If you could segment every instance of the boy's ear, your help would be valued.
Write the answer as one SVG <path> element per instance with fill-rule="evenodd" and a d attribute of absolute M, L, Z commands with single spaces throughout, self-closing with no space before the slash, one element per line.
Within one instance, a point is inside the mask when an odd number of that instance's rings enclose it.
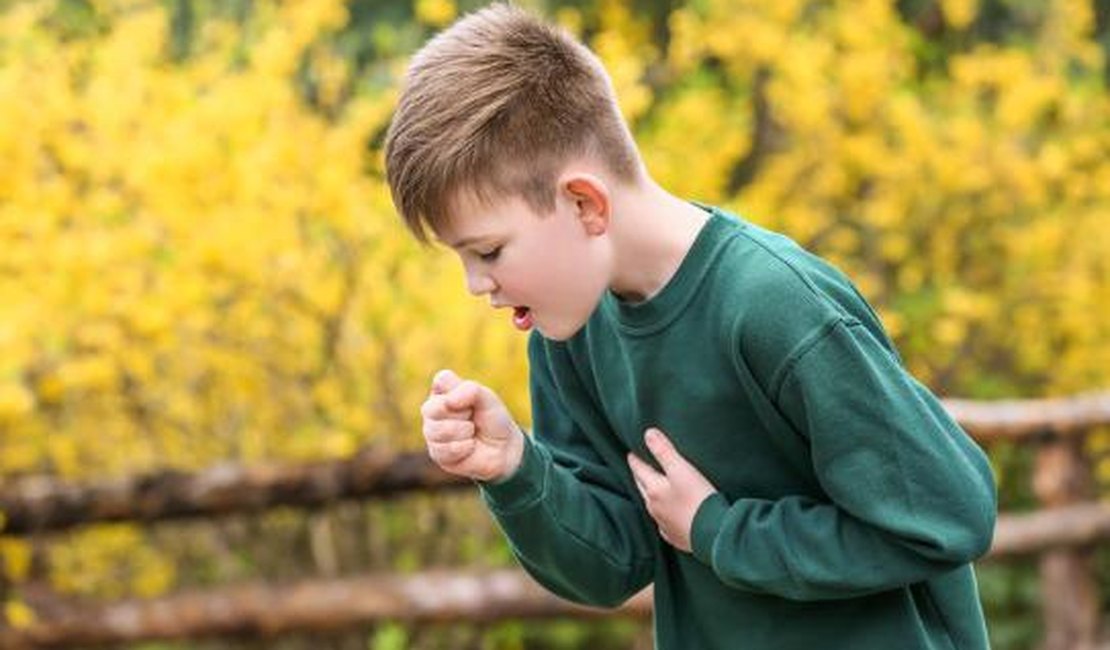
<path fill-rule="evenodd" d="M 612 214 L 612 206 L 609 191 L 604 182 L 596 176 L 579 172 L 565 175 L 560 179 L 559 188 L 566 198 L 574 207 L 576 215 L 590 235 L 600 235 L 607 232 Z"/>

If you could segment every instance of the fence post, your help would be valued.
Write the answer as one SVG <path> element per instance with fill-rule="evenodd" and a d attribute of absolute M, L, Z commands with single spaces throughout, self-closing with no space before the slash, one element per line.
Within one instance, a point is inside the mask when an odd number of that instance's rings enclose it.
<path fill-rule="evenodd" d="M 1099 610 L 1099 596 L 1093 570 L 1091 548 L 1057 548 L 1044 552 L 1039 561 L 1045 633 L 1043 650 L 1093 650 L 1098 643 Z M 1083 452 L 1084 436 L 1069 436 L 1065 438 L 1048 438 L 1038 448 L 1033 480 L 1034 492 L 1044 507 L 1050 509 L 1083 501 L 1091 495 L 1093 483 L 1089 464 Z"/>

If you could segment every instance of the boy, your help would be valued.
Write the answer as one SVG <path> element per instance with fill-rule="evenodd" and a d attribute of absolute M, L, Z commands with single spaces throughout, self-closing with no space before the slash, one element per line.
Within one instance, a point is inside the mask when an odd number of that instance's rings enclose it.
<path fill-rule="evenodd" d="M 428 453 L 446 471 L 473 478 L 524 568 L 550 591 L 577 602 L 612 608 L 654 582 L 655 644 L 659 650 L 988 648 L 971 564 L 991 545 L 996 493 L 986 458 L 926 389 L 908 375 L 871 308 L 842 274 L 786 239 L 720 210 L 679 200 L 651 181 L 617 109 L 609 80 L 597 58 L 571 37 L 510 6 L 497 4 L 468 15 L 434 38 L 413 59 L 386 144 L 388 178 L 397 208 L 416 237 L 426 242 L 429 230 L 460 255 L 469 291 L 511 311 L 515 327 L 528 331 L 534 436 L 525 436 L 492 390 L 447 371 L 437 373 L 422 411 Z"/>

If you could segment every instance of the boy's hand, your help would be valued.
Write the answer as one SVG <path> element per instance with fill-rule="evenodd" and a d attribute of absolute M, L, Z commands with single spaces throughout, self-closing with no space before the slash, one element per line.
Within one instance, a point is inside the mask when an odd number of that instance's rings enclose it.
<path fill-rule="evenodd" d="M 432 380 L 431 394 L 422 406 L 423 431 L 429 455 L 436 464 L 449 473 L 485 481 L 496 480 L 511 475 L 520 465 L 524 447 L 523 433 L 515 423 L 503 403 L 492 390 L 473 381 L 464 381 L 450 370 L 440 370 Z"/>
<path fill-rule="evenodd" d="M 646 444 L 658 462 L 664 473 L 659 472 L 632 453 L 628 454 L 628 462 L 637 486 L 650 514 L 657 523 L 661 537 L 680 551 L 691 552 L 692 547 L 690 539 L 694 516 L 704 499 L 716 492 L 716 488 L 692 465 L 682 457 L 662 431 L 651 427 L 645 434 Z"/>

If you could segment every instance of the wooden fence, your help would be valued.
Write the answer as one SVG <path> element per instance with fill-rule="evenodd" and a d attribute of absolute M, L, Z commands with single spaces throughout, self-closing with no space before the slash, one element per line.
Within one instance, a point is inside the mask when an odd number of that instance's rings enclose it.
<path fill-rule="evenodd" d="M 28 627 L 0 627 L 0 648 L 41 648 L 86 647 L 160 639 L 168 640 L 232 634 L 273 635 L 295 632 L 327 632 L 389 620 L 412 622 L 493 621 L 501 619 L 606 616 L 650 617 L 650 588 L 614 612 L 578 607 L 547 594 L 520 571 L 433 571 L 408 576 L 370 575 L 278 585 L 256 584 L 236 585 L 145 600 L 129 600 L 91 605 L 74 602 L 50 593 L 24 594 L 39 616 Z M 1090 461 L 1084 451 L 1085 435 L 1110 423 L 1110 393 L 1063 399 L 997 402 L 945 401 L 947 409 L 985 447 L 1008 440 L 1037 448 L 1032 487 L 1041 505 L 1034 513 L 1000 515 L 989 559 L 1039 553 L 1046 650 L 1088 650 L 1098 644 L 1100 596 L 1091 566 L 1093 545 L 1110 537 L 1110 506 L 1097 501 Z M 241 467 L 224 464 L 196 474 L 166 473 L 87 485 L 64 484 L 49 478 L 26 479 L 0 489 L 5 535 L 34 535 L 102 522 L 121 521 L 152 522 L 260 511 L 277 505 L 319 509 L 342 500 L 379 499 L 417 490 L 473 489 L 471 482 L 444 474 L 421 454 L 396 455 L 366 450 L 349 459 L 298 466 Z"/>

